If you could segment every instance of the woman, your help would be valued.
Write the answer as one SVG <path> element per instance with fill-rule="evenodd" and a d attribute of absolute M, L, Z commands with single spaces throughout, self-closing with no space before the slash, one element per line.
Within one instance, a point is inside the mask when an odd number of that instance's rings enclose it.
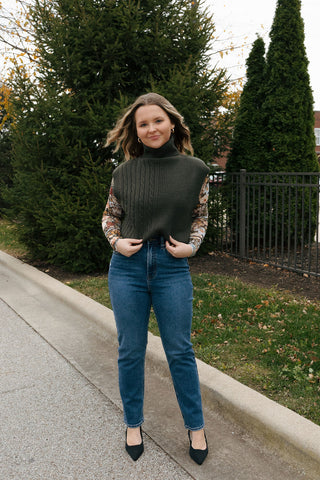
<path fill-rule="evenodd" d="M 106 146 L 116 142 L 115 152 L 122 146 L 126 161 L 114 170 L 109 196 L 102 222 L 103 230 L 114 251 L 111 259 L 108 277 L 110 297 L 117 327 L 119 344 L 119 386 L 124 409 L 124 419 L 127 426 L 126 435 L 126 451 L 136 461 L 144 451 L 141 426 L 143 422 L 144 366 L 150 309 L 153 305 L 181 412 L 188 432 L 190 446 L 189 454 L 198 464 L 202 464 L 208 453 L 207 441 L 205 435 L 199 380 L 193 349 L 190 339 L 192 316 L 192 286 L 187 257 L 193 256 L 199 248 L 207 229 L 208 167 L 200 160 L 185 154 L 186 149 L 193 154 L 189 130 L 178 111 L 163 97 L 152 92 L 138 98 L 118 121 L 114 129 L 108 133 Z"/>

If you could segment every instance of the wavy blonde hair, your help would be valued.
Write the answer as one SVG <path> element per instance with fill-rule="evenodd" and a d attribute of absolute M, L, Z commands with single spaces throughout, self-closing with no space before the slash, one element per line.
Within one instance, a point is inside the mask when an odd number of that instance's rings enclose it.
<path fill-rule="evenodd" d="M 193 154 L 193 149 L 191 144 L 189 128 L 185 125 L 183 117 L 167 99 L 156 93 L 148 93 L 138 97 L 133 104 L 128 107 L 124 113 L 118 120 L 115 127 L 108 133 L 105 148 L 113 143 L 117 143 L 113 152 L 117 152 L 122 147 L 126 160 L 137 157 L 143 154 L 143 144 L 138 141 L 136 130 L 135 113 L 139 107 L 147 105 L 156 105 L 160 107 L 166 112 L 174 126 L 174 139 L 176 147 L 181 153 L 186 154 L 187 151 Z"/>

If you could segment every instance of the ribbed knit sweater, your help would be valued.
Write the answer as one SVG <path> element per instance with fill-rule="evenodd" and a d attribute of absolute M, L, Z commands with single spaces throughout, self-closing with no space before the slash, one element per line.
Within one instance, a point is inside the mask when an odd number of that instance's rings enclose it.
<path fill-rule="evenodd" d="M 161 234 L 168 240 L 170 235 L 175 239 L 185 243 L 189 243 L 190 230 L 192 222 L 192 213 L 199 201 L 200 190 L 209 169 L 201 159 L 181 154 L 175 146 L 173 136 L 169 141 L 157 150 L 145 146 L 143 155 L 125 162 L 115 169 L 113 173 L 114 183 L 114 193 L 122 207 L 124 214 L 121 224 L 121 235 L 125 238 L 140 238 L 147 240 Z"/>

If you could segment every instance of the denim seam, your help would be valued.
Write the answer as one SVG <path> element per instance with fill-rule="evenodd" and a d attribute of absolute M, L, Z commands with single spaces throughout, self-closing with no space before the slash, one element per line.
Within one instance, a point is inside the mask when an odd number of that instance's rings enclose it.
<path fill-rule="evenodd" d="M 198 431 L 203 429 L 205 425 L 204 423 L 199 427 L 193 427 L 193 428 L 188 426 L 188 425 L 185 424 L 185 428 L 191 431 Z"/>
<path fill-rule="evenodd" d="M 144 417 L 141 421 L 136 424 L 132 424 L 132 425 L 127 423 L 125 420 L 125 422 L 127 426 L 127 427 L 132 428 L 136 428 L 140 426 L 144 423 Z"/>

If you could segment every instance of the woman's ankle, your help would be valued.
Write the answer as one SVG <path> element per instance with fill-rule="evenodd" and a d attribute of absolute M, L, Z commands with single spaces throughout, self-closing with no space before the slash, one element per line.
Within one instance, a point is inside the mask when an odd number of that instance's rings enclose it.
<path fill-rule="evenodd" d="M 127 444 L 130 446 L 137 445 L 141 444 L 142 440 L 141 432 L 141 428 L 140 426 L 138 427 L 133 427 L 135 428 L 127 427 Z"/>
<path fill-rule="evenodd" d="M 205 450 L 207 448 L 207 444 L 205 436 L 204 429 L 200 429 L 202 430 L 192 431 L 190 432 L 191 436 L 192 447 L 195 449 Z"/>

